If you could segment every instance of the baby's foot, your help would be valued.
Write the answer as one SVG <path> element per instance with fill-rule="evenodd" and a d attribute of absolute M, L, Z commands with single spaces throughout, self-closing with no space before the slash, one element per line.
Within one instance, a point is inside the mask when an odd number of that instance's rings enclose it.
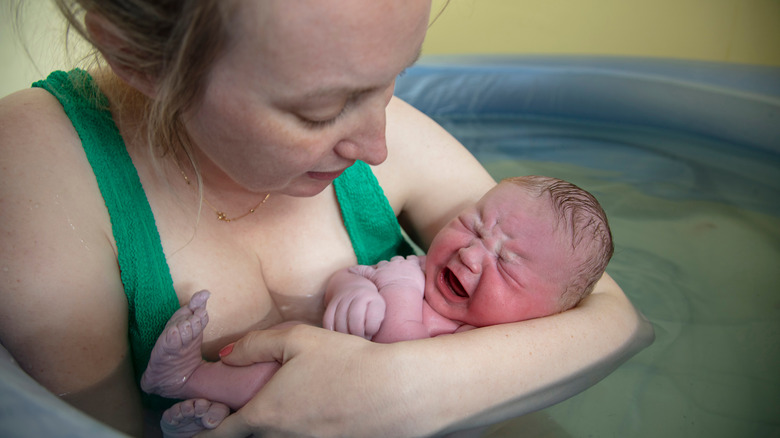
<path fill-rule="evenodd" d="M 208 315 L 206 311 L 206 303 L 209 297 L 210 293 L 204 290 L 196 293 L 191 299 L 188 305 L 182 307 L 172 316 L 153 348 L 148 366 L 141 380 L 141 387 L 145 392 L 162 396 L 168 398 L 186 398 L 181 392 L 193 372 L 203 361 L 201 351 L 202 337 L 203 331 L 208 322 Z"/>
<path fill-rule="evenodd" d="M 164 412 L 160 424 L 165 438 L 188 438 L 206 429 L 212 429 L 219 425 L 230 412 L 229 408 L 223 404 L 202 399 L 193 399 L 184 401 L 176 404 Z"/>

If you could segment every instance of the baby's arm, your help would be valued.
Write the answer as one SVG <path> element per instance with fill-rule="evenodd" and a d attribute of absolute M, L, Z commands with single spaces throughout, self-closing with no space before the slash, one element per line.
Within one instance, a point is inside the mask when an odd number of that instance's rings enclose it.
<path fill-rule="evenodd" d="M 406 259 L 398 256 L 389 261 L 384 261 L 374 266 L 358 265 L 338 271 L 331 279 L 326 290 L 325 299 L 326 309 L 323 320 L 323 328 L 360 336 L 373 341 L 387 343 L 429 337 L 429 330 L 422 323 L 422 306 L 424 286 L 424 276 L 421 266 L 421 260 L 414 255 Z"/>
<path fill-rule="evenodd" d="M 430 337 L 430 331 L 423 321 L 423 307 L 425 280 L 423 269 L 424 258 L 413 256 L 405 258 L 397 256 L 388 261 L 380 262 L 373 273 L 372 278 L 385 302 L 386 306 L 385 319 L 378 333 L 373 339 L 377 342 L 389 343 Z"/>
<path fill-rule="evenodd" d="M 326 309 L 323 318 L 323 328 L 356 335 L 371 340 L 378 331 L 385 317 L 385 303 L 376 286 L 369 278 L 372 274 L 375 268 L 370 266 L 359 265 L 337 271 L 331 278 L 326 289 L 325 298 Z"/>

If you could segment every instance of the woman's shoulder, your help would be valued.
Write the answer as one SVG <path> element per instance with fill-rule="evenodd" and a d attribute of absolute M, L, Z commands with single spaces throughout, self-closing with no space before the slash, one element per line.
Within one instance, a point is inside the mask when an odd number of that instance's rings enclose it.
<path fill-rule="evenodd" d="M 394 96 L 391 100 L 387 108 L 387 134 L 388 144 L 397 143 L 401 146 L 405 144 L 419 144 L 423 143 L 428 144 L 439 144 L 449 142 L 454 140 L 444 129 L 426 115 L 411 105 L 400 98 Z"/>
<path fill-rule="evenodd" d="M 448 170 L 441 177 L 473 177 L 479 179 L 488 186 L 492 185 L 489 178 L 482 167 L 468 150 L 454 137 L 431 118 L 399 98 L 394 97 L 388 106 L 386 138 L 389 152 L 387 161 L 389 166 L 398 165 L 402 167 L 416 167 L 420 169 L 434 169 L 438 167 Z M 410 160 L 413 156 L 418 158 Z"/>
<path fill-rule="evenodd" d="M 10 220 L 18 220 L 16 234 L 24 234 L 29 231 L 31 236 L 40 233 L 57 221 L 68 220 L 75 226 L 81 226 L 83 232 L 92 229 L 97 234 L 103 234 L 110 226 L 103 202 L 77 133 L 57 99 L 43 89 L 30 89 L 17 92 L 0 99 L 0 163 L 3 167 L 0 177 L 2 200 L 22 211 L 30 210 L 26 216 L 36 220 L 27 220 L 14 214 L 2 215 Z M 47 207 L 46 214 L 39 216 L 35 215 L 35 209 Z"/>
<path fill-rule="evenodd" d="M 447 178 L 451 175 L 462 177 L 476 177 L 476 173 L 482 176 L 486 175 L 480 165 L 460 142 L 451 135 L 437 123 L 426 115 L 399 98 L 394 97 L 387 108 L 387 121 L 386 138 L 388 150 L 388 159 L 378 168 L 381 173 L 383 168 L 392 169 L 391 174 L 404 175 L 405 180 L 414 175 L 424 178 Z M 438 173 L 439 169 L 445 173 Z"/>
<path fill-rule="evenodd" d="M 413 225 L 425 245 L 450 218 L 464 207 L 478 199 L 496 183 L 482 166 L 462 144 L 433 120 L 399 98 L 393 98 L 388 106 L 386 137 L 388 152 L 388 160 L 375 168 L 375 173 L 394 209 Z"/>
<path fill-rule="evenodd" d="M 92 195 L 89 189 L 94 179 L 82 147 L 80 138 L 60 103 L 53 95 L 42 89 L 33 88 L 14 93 L 0 100 L 0 160 L 8 170 L 1 179 L 11 178 L 11 173 L 17 183 L 3 191 L 6 196 L 15 195 L 31 197 L 42 197 L 51 195 L 56 191 L 60 199 L 65 199 L 70 196 L 74 198 L 82 198 Z"/>
<path fill-rule="evenodd" d="M 51 142 L 61 143 L 70 140 L 77 140 L 77 136 L 59 101 L 47 91 L 36 88 L 32 88 L 19 91 L 0 99 L 0 143 L 3 149 L 3 156 L 9 155 L 23 147 L 27 149 L 39 145 Z"/>

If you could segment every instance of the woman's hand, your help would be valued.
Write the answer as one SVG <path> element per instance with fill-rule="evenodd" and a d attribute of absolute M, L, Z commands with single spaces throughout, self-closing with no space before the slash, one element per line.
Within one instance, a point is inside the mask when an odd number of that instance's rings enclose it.
<path fill-rule="evenodd" d="M 299 325 L 288 329 L 251 332 L 236 343 L 231 353 L 222 358 L 224 363 L 239 366 L 268 361 L 278 361 L 284 365 L 254 399 L 236 413 L 230 416 L 216 429 L 201 433 L 197 437 L 242 437 L 255 433 L 264 436 L 307 436 L 332 437 L 405 435 L 418 434 L 424 430 L 407 411 L 407 405 L 401 401 L 408 395 L 403 394 L 391 395 L 402 390 L 401 369 L 393 370 L 396 365 L 392 345 L 375 344 L 358 337 L 304 325 Z M 376 371 L 384 378 L 378 382 L 372 376 Z"/>

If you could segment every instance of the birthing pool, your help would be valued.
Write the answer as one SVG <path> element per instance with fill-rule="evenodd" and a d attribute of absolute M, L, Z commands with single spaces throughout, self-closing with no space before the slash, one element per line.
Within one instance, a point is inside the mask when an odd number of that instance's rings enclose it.
<path fill-rule="evenodd" d="M 617 250 L 608 270 L 655 328 L 655 342 L 592 387 L 566 401 L 533 414 L 491 426 L 483 437 L 752 437 L 780 436 L 780 213 L 780 68 L 652 59 L 572 57 L 482 58 L 426 58 L 397 81 L 397 94 L 436 119 L 465 144 L 497 178 L 522 174 L 545 174 L 569 180 L 596 194 L 610 217 Z M 0 348 L 0 436 L 118 436 L 55 399 L 23 374 Z"/>
<path fill-rule="evenodd" d="M 483 435 L 491 437 L 543 436 L 558 437 L 780 437 L 780 68 L 652 59 L 567 57 L 499 58 L 425 59 L 398 81 L 396 93 L 438 121 L 473 152 L 496 178 L 525 174 L 544 174 L 569 180 L 596 194 L 609 216 L 617 251 L 607 270 L 655 328 L 655 342 L 596 385 L 562 403 L 530 415 L 493 426 Z"/>

